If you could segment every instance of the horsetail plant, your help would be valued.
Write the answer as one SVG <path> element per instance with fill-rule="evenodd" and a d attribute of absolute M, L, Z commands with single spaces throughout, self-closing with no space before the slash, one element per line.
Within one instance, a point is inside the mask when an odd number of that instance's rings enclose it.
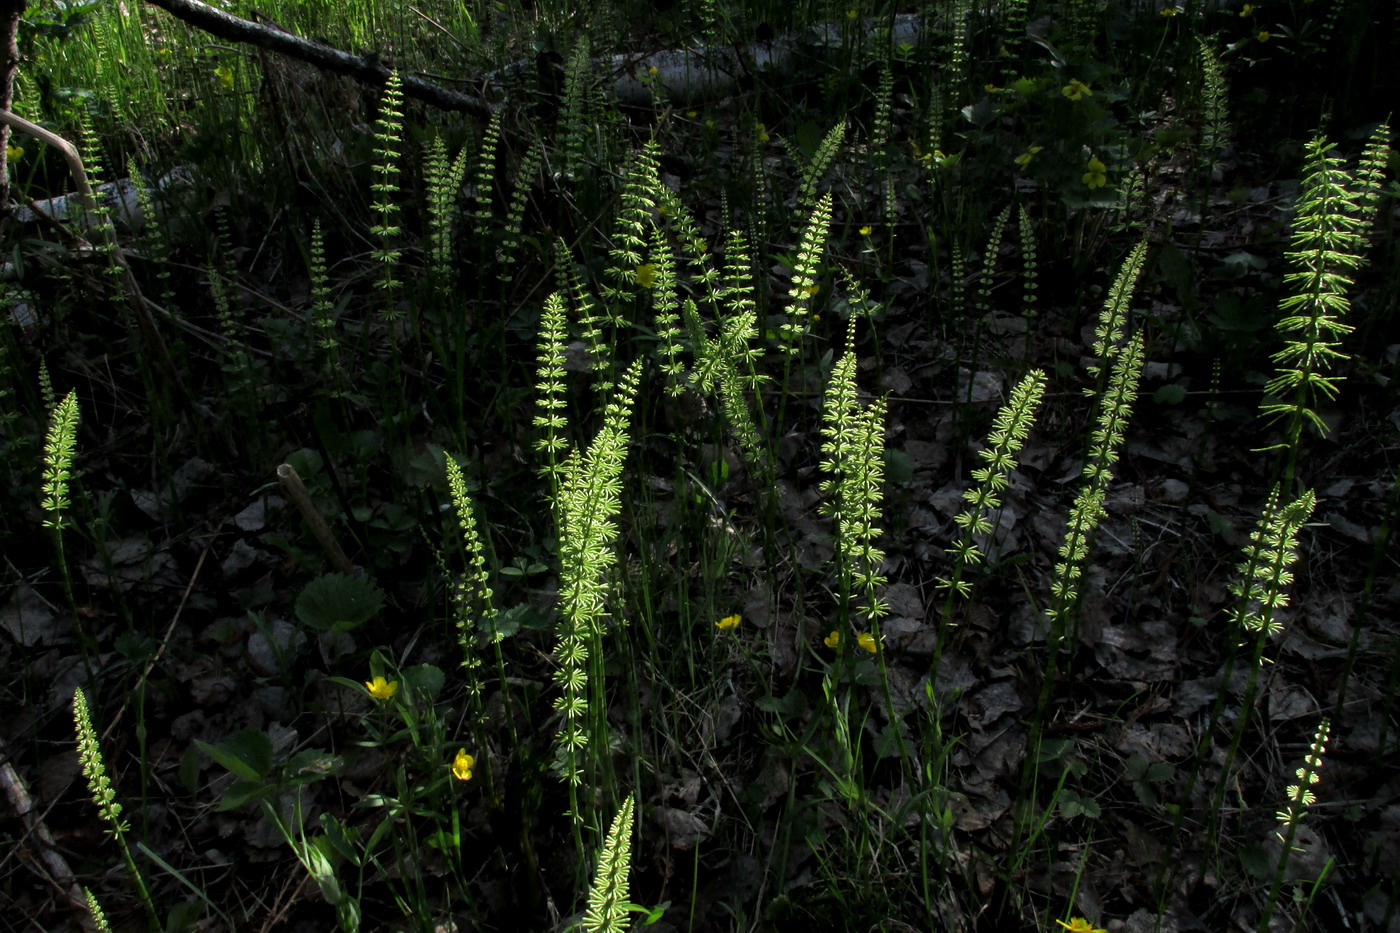
<path fill-rule="evenodd" d="M 1236 600 L 1230 614 L 1229 638 L 1219 679 L 1220 687 L 1194 755 L 1180 800 L 1191 801 L 1197 781 L 1213 747 L 1217 727 L 1223 717 L 1240 647 L 1251 647 L 1247 686 L 1223 762 L 1227 775 L 1233 766 L 1252 712 L 1259 671 L 1264 662 L 1267 640 L 1283 630 L 1274 613 L 1289 603 L 1287 588 L 1293 583 L 1292 567 L 1297 558 L 1297 535 L 1312 512 L 1316 499 L 1310 490 L 1286 505 L 1281 505 L 1281 489 L 1276 485 L 1271 491 L 1249 537 L 1238 567 L 1238 580 L 1229 586 Z M 1209 819 L 1218 821 L 1225 795 L 1232 782 L 1222 777 L 1213 792 Z M 1171 846 L 1179 838 L 1189 807 L 1177 806 L 1171 832 Z M 1159 897 L 1164 897 L 1175 875 L 1176 866 L 1168 866 L 1158 882 Z"/>
<path fill-rule="evenodd" d="M 1059 644 L 1081 595 L 1083 571 L 1088 559 L 1092 538 L 1105 511 L 1103 505 L 1124 438 L 1124 432 L 1136 401 L 1143 363 L 1144 347 L 1141 333 L 1136 333 L 1116 358 L 1090 439 L 1090 445 L 1082 472 L 1085 483 L 1072 506 L 1064 540 L 1059 550 L 1060 560 L 1054 565 L 1050 590 L 1051 602 L 1046 614 L 1051 628 L 1047 641 L 1052 671 L 1059 651 Z"/>
<path fill-rule="evenodd" d="M 945 608 L 943 623 L 949 619 L 954 595 L 967 599 L 971 596 L 972 584 L 963 578 L 967 568 L 981 563 L 984 557 L 978 539 L 994 532 L 993 518 L 1001 508 L 1001 495 L 1009 486 L 1009 475 L 1018 467 L 1016 458 L 1028 436 L 1046 388 L 1046 376 L 1042 371 L 1032 370 L 1014 387 L 1007 403 L 997 414 L 985 447 L 977 453 L 985 465 L 971 473 L 977 485 L 962 493 L 967 506 L 953 521 L 962 531 L 961 538 L 948 550 L 954 562 L 950 575 L 938 579 L 936 588 L 947 590 L 949 603 Z"/>
<path fill-rule="evenodd" d="M 446 146 L 441 136 L 434 136 L 429 145 L 424 173 L 426 182 L 429 213 L 430 261 L 434 281 L 441 292 L 449 289 L 453 278 L 451 261 L 455 236 L 456 200 L 465 180 L 468 157 L 467 147 L 463 146 L 452 160 L 448 162 Z"/>
<path fill-rule="evenodd" d="M 887 614 L 887 607 L 878 594 L 885 581 L 880 571 L 885 555 L 875 544 L 881 533 L 880 522 L 883 493 L 885 401 L 879 398 L 866 407 L 860 404 L 856 382 L 856 354 L 849 349 L 834 366 L 822 406 L 821 471 L 827 476 L 818 486 L 825 498 L 824 513 L 832 519 L 836 529 L 834 564 L 840 581 L 839 594 L 845 604 L 842 611 L 849 615 L 850 600 L 859 593 L 863 601 L 862 614 L 872 623 Z"/>
<path fill-rule="evenodd" d="M 1275 834 L 1282 846 L 1269 891 L 1257 928 L 1260 933 L 1266 933 L 1271 929 L 1270 922 L 1279 898 L 1289 862 L 1295 850 L 1295 840 L 1298 826 L 1317 799 L 1313 787 L 1319 782 L 1323 759 L 1330 733 L 1330 719 L 1323 717 L 1313 736 L 1301 767 L 1295 770 L 1296 783 L 1286 787 L 1287 804 L 1284 809 L 1277 812 L 1276 818 L 1283 828 Z"/>
<path fill-rule="evenodd" d="M 1025 208 L 1023 204 L 1018 208 L 1019 218 L 1022 269 L 1023 316 L 1029 320 L 1037 316 L 1038 312 L 1037 302 L 1038 274 L 1036 257 L 1038 246 L 1033 223 Z M 1027 340 L 1027 354 L 1031 344 Z"/>
<path fill-rule="evenodd" d="M 483 243 L 487 243 L 493 215 L 492 211 L 497 153 L 502 131 L 502 116 L 499 110 L 492 113 L 483 134 L 476 163 L 473 197 L 474 204 L 473 217 L 476 237 Z"/>
<path fill-rule="evenodd" d="M 128 164 L 128 170 L 142 216 L 145 221 L 145 230 L 150 242 L 150 254 L 156 265 L 155 277 L 160 285 L 162 302 L 169 308 L 174 303 L 173 278 L 169 262 L 170 253 L 164 224 L 158 221 L 155 201 L 152 191 L 133 159 Z"/>
<path fill-rule="evenodd" d="M 584 138 L 589 129 L 589 122 L 585 118 L 588 99 L 587 92 L 588 72 L 591 64 L 589 37 L 585 34 L 580 34 L 571 53 L 565 70 L 562 100 L 558 124 L 560 169 L 561 176 L 569 180 L 576 180 L 582 172 L 584 157 Z"/>
<path fill-rule="evenodd" d="M 608 830 L 588 896 L 588 907 L 582 922 L 583 929 L 589 933 L 625 933 L 627 926 L 630 860 L 635 809 L 634 795 L 629 795 L 614 818 Z"/>
<path fill-rule="evenodd" d="M 1010 216 L 1011 206 L 1007 205 L 996 217 L 991 227 L 979 277 L 976 311 L 980 317 L 984 317 L 991 312 L 991 293 L 1005 228 Z"/>
<path fill-rule="evenodd" d="M 537 356 L 538 365 L 536 387 L 538 394 L 536 401 L 537 412 L 532 423 L 542 433 L 533 446 L 543 457 L 541 472 L 553 478 L 562 471 L 561 458 L 568 445 L 562 434 L 567 427 L 565 389 L 565 349 L 567 341 L 567 317 L 563 299 L 560 293 L 556 292 L 546 300 L 541 320 Z"/>
<path fill-rule="evenodd" d="M 802 339 L 806 334 L 811 304 L 820 287 L 817 281 L 819 266 L 828 235 L 832 210 L 832 195 L 829 191 L 821 196 L 811 214 L 803 234 L 788 294 L 789 298 L 787 318 L 780 326 L 782 348 L 791 358 L 802 350 Z"/>
<path fill-rule="evenodd" d="M 1198 44 L 1201 73 L 1202 126 L 1200 138 L 1201 149 L 1206 158 L 1206 164 L 1212 164 L 1228 143 L 1229 126 L 1227 120 L 1227 97 L 1222 68 L 1218 57 L 1209 42 L 1203 38 L 1198 38 Z"/>
<path fill-rule="evenodd" d="M 1047 609 L 1046 666 L 1033 716 L 1027 754 L 1023 762 L 1011 850 L 1019 852 L 1028 832 L 1034 832 L 1031 804 L 1045 722 L 1056 680 L 1062 644 L 1068 637 L 1072 647 L 1078 636 L 1071 628 L 1083 589 L 1083 578 L 1095 533 L 1106 512 L 1104 503 L 1126 427 L 1136 401 L 1144 359 L 1144 338 L 1139 331 L 1114 355 L 1106 389 L 1099 401 L 1098 412 L 1083 470 L 1084 484 L 1071 507 L 1065 534 L 1051 578 L 1050 601 Z"/>
<path fill-rule="evenodd" d="M 626 183 L 620 196 L 621 206 L 614 221 L 615 231 L 609 250 L 611 265 L 604 270 L 605 281 L 601 293 L 606 300 L 617 302 L 630 300 L 638 284 L 643 284 L 646 277 L 643 258 L 648 249 L 647 228 L 657 207 L 654 194 L 659 185 L 658 146 L 650 139 L 633 157 Z"/>
<path fill-rule="evenodd" d="M 72 708 L 79 759 L 92 799 L 103 822 L 107 824 L 105 831 L 115 839 L 154 929 L 160 929 L 153 901 L 144 879 L 133 858 L 125 836 L 130 827 L 121 817 L 123 807 L 116 799 L 116 794 L 107 771 L 86 695 L 80 687 L 74 690 Z"/>
<path fill-rule="evenodd" d="M 485 630 L 494 649 L 497 672 L 503 690 L 508 683 L 504 657 L 499 644 L 503 638 L 497 626 L 498 613 L 487 567 L 486 549 L 478 530 L 473 505 L 461 467 L 450 454 L 445 459 L 447 484 L 467 563 L 467 570 L 452 589 L 452 609 L 457 639 L 461 652 L 466 692 L 474 714 L 472 725 L 475 747 L 486 747 L 480 728 L 484 722 L 482 699 L 482 661 L 477 649 L 475 630 Z M 492 786 L 490 756 L 482 756 L 486 785 Z M 515 740 L 514 716 L 506 716 L 511 736 Z M 511 699 L 507 693 L 504 698 L 508 710 Z"/>
<path fill-rule="evenodd" d="M 809 217 L 818 207 L 817 191 L 822 181 L 841 149 L 849 125 L 843 120 L 832 127 L 825 136 L 808 164 L 803 167 L 797 201 L 798 217 Z M 806 229 L 811 230 L 810 221 Z M 831 209 L 828 202 L 828 214 Z"/>
<path fill-rule="evenodd" d="M 1136 245 L 1125 260 L 1112 286 L 1097 324 L 1092 351 L 1096 360 L 1085 367 L 1088 373 L 1096 379 L 1096 386 L 1086 389 L 1086 396 L 1093 397 L 1102 390 L 1106 372 L 1122 348 L 1122 343 L 1131 309 L 1131 301 L 1142 273 L 1148 244 L 1145 238 Z"/>
<path fill-rule="evenodd" d="M 71 575 L 65 554 L 63 532 L 70 524 L 65 514 L 71 504 L 69 496 L 80 416 L 75 390 L 70 390 L 60 402 L 52 408 L 44 450 L 44 463 L 41 507 L 46 514 L 42 525 L 52 530 L 66 597 L 76 619 L 82 618 L 76 613 L 76 602 Z"/>
<path fill-rule="evenodd" d="M 589 355 L 588 366 L 595 375 L 597 390 L 605 395 L 613 385 L 603 376 L 613 367 L 611 344 L 606 338 L 604 328 L 615 328 L 617 321 L 600 302 L 595 300 L 586 283 L 578 265 L 573 260 L 572 252 L 562 238 L 556 238 L 556 258 L 562 290 L 566 290 L 571 297 L 580 334 Z"/>
<path fill-rule="evenodd" d="M 585 755 L 590 744 L 590 731 L 597 731 L 603 749 L 607 748 L 601 653 L 601 638 L 610 590 L 606 572 L 618 562 L 614 547 L 621 501 L 621 473 L 629 439 L 629 425 L 641 370 L 640 359 L 627 368 L 604 408 L 603 425 L 585 454 L 575 449 L 565 463 L 554 506 L 559 528 L 560 577 L 555 657 L 558 667 L 554 678 L 562 691 L 554 706 L 563 716 L 557 739 L 557 770 L 568 783 L 576 843 L 582 844 L 581 832 L 584 818 L 579 790 L 586 776 Z"/>
<path fill-rule="evenodd" d="M 681 357 L 682 323 L 673 255 L 671 247 L 663 231 L 657 225 L 650 229 L 649 241 L 647 283 L 639 273 L 639 283 L 651 290 L 656 334 L 659 341 L 660 370 L 666 377 L 666 395 L 679 396 L 684 390 L 685 367 Z"/>
<path fill-rule="evenodd" d="M 111 933 L 111 926 L 100 903 L 90 889 L 84 887 L 83 892 L 87 907 L 92 920 L 94 929 L 99 933 Z"/>
<path fill-rule="evenodd" d="M 370 187 L 376 197 L 370 208 L 379 218 L 369 231 L 380 239 L 381 246 L 372 252 L 372 258 L 381 265 L 382 275 L 373 286 L 385 293 L 385 305 L 381 313 L 384 320 L 393 322 L 399 315 L 395 303 L 395 291 L 401 283 L 394 274 L 402 254 L 393 244 L 403 231 L 397 224 L 398 206 L 395 199 L 399 192 L 399 146 L 403 131 L 403 98 L 400 72 L 396 69 L 390 72 L 380 104 L 380 112 L 373 129 L 375 161 L 372 168 L 376 179 Z"/>
<path fill-rule="evenodd" d="M 519 261 L 518 257 L 524 214 L 529 194 L 533 189 L 542 159 L 541 146 L 532 142 L 526 150 L 518 168 L 515 185 L 508 203 L 501 242 L 497 257 L 502 266 L 497 277 L 502 281 L 511 281 L 514 276 L 513 266 Z"/>
<path fill-rule="evenodd" d="M 1372 230 L 1379 215 L 1382 197 L 1382 187 L 1385 169 L 1390 155 L 1390 128 L 1388 119 L 1378 125 L 1369 139 L 1360 158 L 1356 175 L 1356 199 L 1360 210 L 1361 230 L 1366 233 Z"/>
<path fill-rule="evenodd" d="M 1297 271 L 1284 275 L 1284 284 L 1294 286 L 1295 292 L 1279 303 L 1284 314 L 1275 327 L 1286 338 L 1286 346 L 1271 357 L 1280 367 L 1265 387 L 1266 398 L 1260 411 L 1274 421 L 1284 421 L 1285 441 L 1268 449 L 1287 448 L 1286 477 L 1292 482 L 1303 426 L 1310 423 L 1323 436 L 1330 430 L 1315 406 L 1337 398 L 1341 377 L 1329 373 L 1334 363 L 1350 358 L 1339 349 L 1341 338 L 1355 329 L 1340 319 L 1351 308 L 1345 292 L 1354 283 L 1349 274 L 1361 265 L 1365 238 L 1350 179 L 1340 157 L 1331 154 L 1335 146 L 1319 135 L 1308 144 L 1306 173 L 1301 186 L 1292 242 L 1296 249 L 1284 255 Z"/>
<path fill-rule="evenodd" d="M 1288 589 L 1294 580 L 1292 569 L 1298 558 L 1298 536 L 1315 508 L 1316 497 L 1310 489 L 1291 502 L 1282 505 L 1281 487 L 1275 485 L 1251 534 L 1239 567 L 1239 580 L 1229 587 L 1236 600 L 1231 619 L 1234 637 L 1246 642 L 1253 636 L 1251 660 L 1244 694 L 1224 758 L 1226 772 L 1232 769 L 1252 717 L 1261 669 L 1267 660 L 1265 650 L 1269 639 L 1282 633 L 1283 626 L 1276 616 L 1278 610 L 1289 605 Z M 1230 781 L 1222 778 L 1213 795 L 1211 814 L 1220 813 Z M 1226 684 L 1233 665 L 1232 653 L 1224 675 Z"/>
<path fill-rule="evenodd" d="M 39 394 L 39 398 L 45 409 L 52 411 L 59 402 L 54 392 L 46 358 L 40 357 L 37 368 L 37 382 Z"/>
<path fill-rule="evenodd" d="M 323 374 L 326 378 L 323 385 L 332 385 L 339 381 L 340 368 L 338 364 L 339 346 L 325 254 L 324 239 L 321 223 L 319 217 L 312 225 L 308 271 L 310 282 L 311 318 L 314 329 L 314 342 L 321 360 Z"/>

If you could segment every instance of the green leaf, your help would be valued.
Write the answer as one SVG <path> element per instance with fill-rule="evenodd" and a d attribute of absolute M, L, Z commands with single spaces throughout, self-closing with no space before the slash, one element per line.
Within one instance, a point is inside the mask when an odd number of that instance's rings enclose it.
<path fill-rule="evenodd" d="M 196 739 L 196 744 L 213 760 L 244 781 L 262 784 L 271 769 L 273 757 L 272 739 L 265 733 L 259 730 L 245 730 L 231 736 L 223 742 L 215 745 Z"/>
<path fill-rule="evenodd" d="M 331 777 L 343 767 L 344 759 L 325 750 L 312 748 L 303 750 L 293 755 L 286 765 L 285 774 L 292 783 L 307 783 Z"/>
<path fill-rule="evenodd" d="M 425 663 L 409 667 L 401 672 L 404 685 L 413 695 L 415 699 L 427 702 L 434 700 L 443 687 L 445 680 L 442 670 L 434 665 Z"/>
<path fill-rule="evenodd" d="M 901 484 L 909 482 L 913 478 L 914 466 L 912 458 L 902 450 L 888 448 L 885 452 L 885 460 L 886 478 L 890 483 Z"/>
<path fill-rule="evenodd" d="M 340 573 L 322 575 L 307 585 L 298 598 L 295 607 L 298 618 L 307 625 L 322 631 L 352 629 L 361 625 L 381 609 L 385 601 L 384 592 L 369 579 Z"/>
<path fill-rule="evenodd" d="M 1176 405 L 1186 398 L 1187 390 L 1179 384 L 1167 384 L 1157 389 L 1153 396 L 1154 403 Z"/>
<path fill-rule="evenodd" d="M 254 783 L 243 781 L 236 781 L 225 790 L 216 809 L 220 812 L 232 811 L 250 802 L 270 797 L 276 793 L 278 789 L 274 786 L 261 783 Z"/>

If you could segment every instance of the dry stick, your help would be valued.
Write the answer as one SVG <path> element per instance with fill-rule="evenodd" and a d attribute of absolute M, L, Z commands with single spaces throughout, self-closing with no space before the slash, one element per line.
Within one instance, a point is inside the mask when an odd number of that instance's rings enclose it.
<path fill-rule="evenodd" d="M 36 814 L 34 803 L 21 779 L 9 761 L 0 763 L 0 781 L 27 834 L 37 839 L 38 855 L 48 872 L 52 882 L 64 892 L 73 908 L 78 912 L 85 930 L 94 930 L 85 897 L 73 873 L 58 849 L 41 816 Z"/>
<path fill-rule="evenodd" d="M 21 60 L 21 54 L 17 42 L 18 25 L 26 7 L 26 0 L 0 0 L 0 39 L 3 43 L 3 59 L 0 63 L 0 111 L 9 111 L 12 107 L 14 78 Z M 0 214 L 7 214 L 9 207 L 9 191 L 8 150 L 10 139 L 10 133 L 8 124 L 0 124 Z"/>
<path fill-rule="evenodd" d="M 153 669 L 159 662 L 170 642 L 174 630 L 180 618 L 192 589 L 200 574 L 203 565 L 213 546 L 212 539 L 202 552 L 182 594 L 178 605 L 159 643 L 156 651 L 149 660 L 137 682 L 137 686 L 127 691 L 122 704 L 104 731 L 101 741 L 108 742 L 126 710 L 132 698 L 148 679 Z M 226 517 L 215 530 L 215 537 L 228 519 Z"/>
<path fill-rule="evenodd" d="M 142 331 L 172 388 L 184 395 L 183 382 L 152 317 L 124 254 L 117 243 L 114 232 L 108 224 L 99 227 L 120 270 L 127 295 Z M 57 148 L 66 161 L 86 210 L 93 211 L 96 206 L 96 198 L 87 178 L 80 154 L 74 146 L 63 137 L 5 110 L 0 110 L 0 122 Z"/>
<path fill-rule="evenodd" d="M 229 14 L 197 0 L 147 0 L 153 5 L 211 35 L 231 41 L 250 44 L 300 60 L 321 69 L 350 76 L 360 81 L 383 87 L 393 69 L 377 59 L 355 55 L 296 35 L 272 26 L 252 22 Z M 478 117 L 488 117 L 497 108 L 480 98 L 459 93 L 406 73 L 401 76 L 404 94 L 442 109 L 465 112 Z"/>
<path fill-rule="evenodd" d="M 334 567 L 340 572 L 351 575 L 355 574 L 355 569 L 336 540 L 328 525 L 311 500 L 309 494 L 296 471 L 290 464 L 284 463 L 277 467 L 276 474 L 284 490 L 297 507 Z"/>

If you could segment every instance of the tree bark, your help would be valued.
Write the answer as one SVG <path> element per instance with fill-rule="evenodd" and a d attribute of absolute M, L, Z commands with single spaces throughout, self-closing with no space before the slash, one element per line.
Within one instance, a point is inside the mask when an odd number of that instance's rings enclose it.
<path fill-rule="evenodd" d="M 364 82 L 383 87 L 392 69 L 380 60 L 355 55 L 266 25 L 251 22 L 231 15 L 197 0 L 148 0 L 151 4 L 212 35 L 230 41 L 251 44 L 307 63 L 324 70 L 350 76 Z M 410 74 L 401 74 L 404 94 L 441 109 L 465 112 L 481 118 L 489 117 L 496 107 L 479 98 L 447 89 Z"/>

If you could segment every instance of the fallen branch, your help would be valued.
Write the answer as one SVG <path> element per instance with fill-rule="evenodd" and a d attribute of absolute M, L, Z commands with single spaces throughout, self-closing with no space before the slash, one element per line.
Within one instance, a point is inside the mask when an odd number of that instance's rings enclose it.
<path fill-rule="evenodd" d="M 390 67 L 377 59 L 359 56 L 318 43 L 279 29 L 239 18 L 197 0 L 147 0 L 153 5 L 209 34 L 230 41 L 249 44 L 305 62 L 323 70 L 346 75 L 376 86 L 384 86 L 391 72 Z M 479 98 L 447 89 L 405 72 L 401 77 L 405 95 L 445 110 L 466 112 L 478 117 L 489 117 L 496 107 Z"/>
<path fill-rule="evenodd" d="M 110 250 L 111 259 L 117 266 L 126 293 L 143 335 L 173 390 L 183 393 L 183 381 L 156 326 L 125 256 L 117 243 L 114 228 L 109 224 L 100 227 L 99 231 Z M 75 146 L 61 136 L 7 111 L 0 110 L 0 123 L 23 132 L 58 149 L 67 164 L 85 209 L 91 214 L 96 210 L 97 201 L 86 175 L 81 156 Z"/>

